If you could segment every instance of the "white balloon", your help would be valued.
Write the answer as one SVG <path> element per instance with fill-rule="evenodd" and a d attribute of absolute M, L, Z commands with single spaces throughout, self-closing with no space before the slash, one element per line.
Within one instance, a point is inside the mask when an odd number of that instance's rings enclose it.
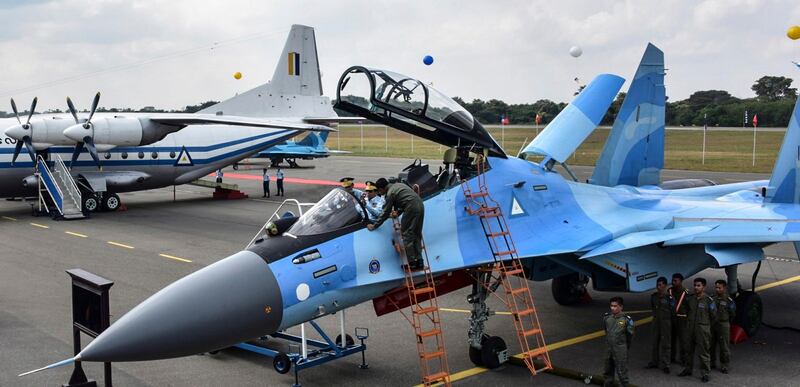
<path fill-rule="evenodd" d="M 570 48 L 569 52 L 571 56 L 576 58 L 582 55 L 582 49 L 578 46 L 574 46 Z"/>

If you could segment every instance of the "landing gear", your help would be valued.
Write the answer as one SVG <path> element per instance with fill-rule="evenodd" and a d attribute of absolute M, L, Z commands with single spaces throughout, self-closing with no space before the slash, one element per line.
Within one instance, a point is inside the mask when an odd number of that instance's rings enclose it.
<path fill-rule="evenodd" d="M 476 280 L 472 286 L 472 292 L 467 298 L 467 302 L 472 305 L 472 310 L 469 318 L 468 341 L 470 345 L 469 350 L 469 359 L 477 366 L 483 366 L 491 369 L 499 367 L 503 363 L 508 360 L 507 347 L 502 338 L 485 334 L 485 324 L 491 316 L 495 314 L 486 304 L 486 300 L 490 292 L 494 292 L 502 284 L 498 281 L 493 281 L 491 272 L 476 270 L 471 274 Z"/>
<path fill-rule="evenodd" d="M 735 302 L 737 307 L 735 321 L 747 334 L 749 338 L 756 334 L 762 323 L 763 311 L 763 306 L 761 298 L 757 293 L 750 291 L 740 291 L 736 298 Z"/>
<path fill-rule="evenodd" d="M 83 193 L 82 198 L 83 212 L 87 213 L 89 212 L 93 212 L 97 211 L 100 206 L 99 200 L 95 194 L 91 193 Z"/>
<path fill-rule="evenodd" d="M 553 279 L 551 286 L 553 298 L 559 305 L 573 305 L 578 303 L 587 292 L 587 285 L 589 281 L 589 277 L 578 273 L 571 273 Z"/>
<path fill-rule="evenodd" d="M 117 194 L 105 192 L 102 197 L 102 206 L 105 211 L 115 211 L 119 208 L 121 204 L 121 200 Z"/>

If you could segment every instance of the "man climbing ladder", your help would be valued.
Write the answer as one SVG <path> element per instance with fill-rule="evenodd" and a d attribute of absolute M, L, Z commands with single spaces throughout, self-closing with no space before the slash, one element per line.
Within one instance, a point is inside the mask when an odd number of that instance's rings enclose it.
<path fill-rule="evenodd" d="M 384 178 L 379 178 L 375 184 L 379 194 L 385 197 L 385 204 L 382 213 L 374 224 L 368 225 L 368 229 L 372 231 L 378 228 L 390 217 L 395 218 L 403 214 L 401 222 L 402 236 L 410 268 L 415 271 L 423 268 L 424 264 L 421 253 L 422 247 L 422 230 L 424 218 L 424 204 L 420 196 L 405 184 L 399 182 L 391 184 Z"/>

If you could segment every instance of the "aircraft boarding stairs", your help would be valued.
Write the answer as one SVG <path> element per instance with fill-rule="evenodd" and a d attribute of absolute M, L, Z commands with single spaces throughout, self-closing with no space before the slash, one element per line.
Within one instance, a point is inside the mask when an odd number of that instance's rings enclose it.
<path fill-rule="evenodd" d="M 416 339 L 423 385 L 428 386 L 441 383 L 449 387 L 451 383 L 443 332 L 437 299 L 435 282 L 430 268 L 428 256 L 423 242 L 422 251 L 424 262 L 423 269 L 416 271 L 412 271 L 408 264 L 403 265 L 405 276 L 404 286 L 406 287 L 411 305 L 411 319 L 406 315 L 399 306 L 397 308 L 409 322 L 415 330 Z M 393 226 L 394 232 L 394 245 L 401 258 L 401 262 L 408 262 L 401 232 L 401 224 L 395 217 Z M 423 274 L 423 281 L 419 282 L 419 274 Z M 416 272 L 418 278 L 413 278 Z"/>
<path fill-rule="evenodd" d="M 38 182 L 38 209 L 40 213 L 43 212 L 53 214 L 51 210 L 57 211 L 57 215 L 65 219 L 80 219 L 85 217 L 82 211 L 82 200 L 81 193 L 73 177 L 61 158 L 57 155 L 53 155 L 53 168 L 52 172 L 40 154 L 37 158 L 36 174 Z"/>
<path fill-rule="evenodd" d="M 478 269 L 491 281 L 478 281 L 489 291 L 494 293 L 497 288 L 488 284 L 501 282 L 505 297 L 498 296 L 505 304 L 512 316 L 522 352 L 520 356 L 532 375 L 552 369 L 552 365 L 541 328 L 531 292 L 508 225 L 498 203 L 490 197 L 486 181 L 484 156 L 480 155 L 476 158 L 477 170 L 477 190 L 473 191 L 470 187 L 469 181 L 465 179 L 461 182 L 467 205 L 465 209 L 469 215 L 476 215 L 480 218 L 483 229 L 496 263 Z"/>

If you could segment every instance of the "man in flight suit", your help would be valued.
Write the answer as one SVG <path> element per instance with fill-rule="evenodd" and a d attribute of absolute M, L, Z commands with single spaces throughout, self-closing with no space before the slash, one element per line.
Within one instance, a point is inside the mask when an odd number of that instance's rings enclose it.
<path fill-rule="evenodd" d="M 675 306 L 674 298 L 667 292 L 667 281 L 666 277 L 659 277 L 657 280 L 657 291 L 651 295 L 651 307 L 653 314 L 652 358 L 646 368 L 660 368 L 664 373 L 669 374 L 672 317 Z"/>
<path fill-rule="evenodd" d="M 688 376 L 692 375 L 695 352 L 698 354 L 701 362 L 701 379 L 704 383 L 709 381 L 710 361 L 710 353 L 711 327 L 716 321 L 717 312 L 716 309 L 716 304 L 712 298 L 705 293 L 706 281 L 703 277 L 694 279 L 694 287 L 695 293 L 687 298 L 688 315 L 687 320 L 687 328 L 689 339 L 686 368 L 677 376 Z"/>
<path fill-rule="evenodd" d="M 424 266 L 422 255 L 422 231 L 424 216 L 424 204 L 420 196 L 407 185 L 401 182 L 391 184 L 384 178 L 379 178 L 375 184 L 379 194 L 385 197 L 385 204 L 382 212 L 374 224 L 368 224 L 368 229 L 372 231 L 380 227 L 390 216 L 394 218 L 403 215 L 401 222 L 401 231 L 410 270 L 421 270 Z"/>
<path fill-rule="evenodd" d="M 686 366 L 687 349 L 688 345 L 687 340 L 688 339 L 686 326 L 687 324 L 687 305 L 686 300 L 688 297 L 688 292 L 682 285 L 684 278 L 681 273 L 675 273 L 672 277 L 672 286 L 668 291 L 675 301 L 675 312 L 672 318 L 671 347 L 670 354 L 671 363 L 676 363 L 676 355 L 679 354 L 680 365 Z"/>
<path fill-rule="evenodd" d="M 622 314 L 623 304 L 623 299 L 620 297 L 612 297 L 610 300 L 610 307 L 611 313 L 604 314 L 603 319 L 603 326 L 606 336 L 606 351 L 604 365 L 604 387 L 609 387 L 613 385 L 615 375 L 619 378 L 619 382 L 621 386 L 625 387 L 629 385 L 629 381 L 627 363 L 627 354 L 631 344 L 634 331 L 634 323 L 631 317 Z"/>
<path fill-rule="evenodd" d="M 727 284 L 725 280 L 717 280 L 715 283 L 715 294 L 714 299 L 717 306 L 717 322 L 712 326 L 711 347 L 710 345 L 711 357 L 711 368 L 716 368 L 716 363 L 717 347 L 719 350 L 719 358 L 721 362 L 720 372 L 727 374 L 730 361 L 730 320 L 736 316 L 736 309 L 734 301 L 728 294 L 727 289 Z"/>

